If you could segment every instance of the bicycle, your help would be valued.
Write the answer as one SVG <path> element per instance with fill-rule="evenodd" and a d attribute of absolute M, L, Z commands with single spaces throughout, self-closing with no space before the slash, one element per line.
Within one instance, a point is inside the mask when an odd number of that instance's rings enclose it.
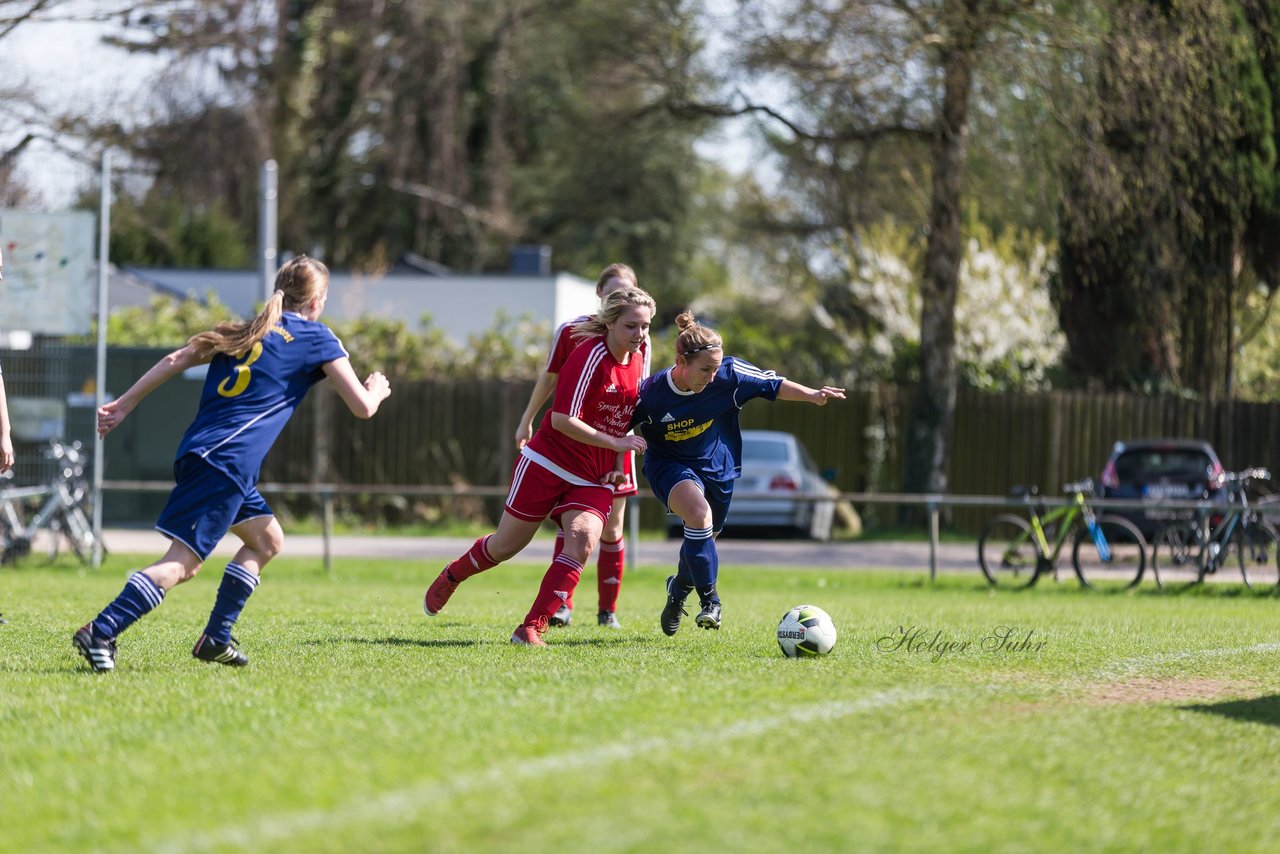
<path fill-rule="evenodd" d="M 87 460 L 81 443 L 77 441 L 67 445 L 53 438 L 43 455 L 59 465 L 47 486 L 34 488 L 0 491 L 0 562 L 13 562 L 30 552 L 38 531 L 47 530 L 50 536 L 46 539 L 47 555 L 50 561 L 57 559 L 63 539 L 67 542 L 72 552 L 85 564 L 91 560 L 95 546 L 102 543 L 95 535 L 86 511 L 88 505 L 89 487 L 84 471 Z M 19 508 L 19 502 L 43 496 L 44 501 L 29 523 L 24 523 Z"/>
<path fill-rule="evenodd" d="M 1245 587 L 1266 594 L 1280 587 L 1280 533 L 1249 504 L 1248 487 L 1251 482 L 1271 479 L 1271 473 L 1263 467 L 1219 474 L 1217 482 L 1226 488 L 1228 502 L 1217 522 L 1203 516 L 1166 523 L 1157 531 L 1152 544 L 1152 568 L 1158 587 L 1181 590 L 1204 582 L 1206 576 L 1214 574 L 1234 553 Z"/>
<path fill-rule="evenodd" d="M 1042 575 L 1051 574 L 1058 581 L 1058 558 L 1068 538 L 1072 538 L 1072 566 L 1080 584 L 1085 588 L 1106 590 L 1131 588 L 1141 581 L 1145 569 L 1147 544 L 1139 529 L 1130 521 L 1120 516 L 1096 514 L 1086 501 L 1086 496 L 1093 496 L 1094 483 L 1090 478 L 1064 486 L 1063 491 L 1074 499 L 1067 505 L 1047 510 L 1035 487 L 1014 489 L 1011 494 L 1022 497 L 1027 505 L 1028 518 L 1012 514 L 999 514 L 987 523 L 980 536 L 978 546 L 980 567 L 989 584 L 998 588 L 1026 588 L 1035 584 Z"/>

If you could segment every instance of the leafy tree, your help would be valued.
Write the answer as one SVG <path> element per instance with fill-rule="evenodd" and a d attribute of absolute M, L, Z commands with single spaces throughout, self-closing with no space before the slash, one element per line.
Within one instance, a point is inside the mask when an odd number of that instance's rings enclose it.
<path fill-rule="evenodd" d="M 172 88 L 168 104 L 142 134 L 113 131 L 115 144 L 130 145 L 141 161 L 156 165 L 156 186 L 167 196 L 202 205 L 220 197 L 248 239 L 255 214 L 250 204 L 258 161 L 274 156 L 280 167 L 280 244 L 318 253 L 334 267 L 381 269 L 409 250 L 465 271 L 503 267 L 512 244 L 551 244 L 558 265 L 591 276 L 610 261 L 626 261 L 663 305 L 677 305 L 714 282 L 716 271 L 695 263 L 714 209 L 701 202 L 705 171 L 692 146 L 702 127 L 653 109 L 650 94 L 655 67 L 696 89 L 698 74 L 692 3 L 663 0 L 564 0 L 555 3 L 491 0 L 462 4 L 432 0 L 370 5 L 360 0 L 288 0 L 279 4 L 245 4 L 239 0 L 157 1 L 146 16 L 133 16 L 118 42 L 140 51 L 171 53 L 180 63 L 213 65 L 227 87 L 217 96 Z M 225 145 L 187 163 L 209 175 L 193 181 L 172 162 L 201 138 Z M 686 271 L 697 266 L 704 274 L 692 280 Z"/>
<path fill-rule="evenodd" d="M 744 2 L 739 8 L 739 68 L 751 79 L 764 79 L 763 94 L 738 91 L 719 104 L 673 102 L 673 110 L 703 114 L 762 117 L 763 135 L 780 159 L 785 176 L 767 205 L 745 206 L 764 242 L 769 275 L 806 283 L 800 298 L 830 332 L 861 329 L 873 321 L 847 285 L 865 229 L 878 222 L 914 224 L 921 236 L 917 394 L 907 438 L 907 490 L 946 491 L 945 473 L 958 377 L 956 358 L 956 308 L 965 244 L 962 227 L 974 100 L 977 80 L 987 74 L 1009 86 L 1008 56 L 1030 44 L 1041 52 L 1060 4 L 1027 0 L 840 0 L 831 3 L 793 0 L 787 3 Z M 1023 80 L 1024 90 L 1036 88 L 1037 80 Z"/>
<path fill-rule="evenodd" d="M 1187 387 L 1213 399 L 1230 393 L 1243 310 L 1257 279 L 1242 274 L 1250 263 L 1266 269 L 1269 242 L 1254 223 L 1273 220 L 1277 194 L 1275 102 L 1274 73 L 1274 30 L 1255 27 L 1267 16 L 1254 14 L 1254 26 L 1235 0 L 1118 3 L 1090 83 L 1095 95 L 1080 112 L 1076 155 L 1068 161 L 1062 204 L 1061 275 L 1054 288 L 1069 346 L 1069 368 L 1108 387 Z"/>

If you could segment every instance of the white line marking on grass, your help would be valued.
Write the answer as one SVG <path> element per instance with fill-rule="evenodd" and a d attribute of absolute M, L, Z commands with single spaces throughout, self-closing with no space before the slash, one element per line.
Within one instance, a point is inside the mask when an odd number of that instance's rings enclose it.
<path fill-rule="evenodd" d="M 265 816 L 238 826 L 227 826 L 205 833 L 185 834 L 181 839 L 164 841 L 151 845 L 153 851 L 166 852 L 200 851 L 222 846 L 252 849 L 302 834 L 373 821 L 389 824 L 412 820 L 425 805 L 438 809 L 444 800 L 472 791 L 510 783 L 513 778 L 537 778 L 574 769 L 594 767 L 610 761 L 621 761 L 678 747 L 684 742 L 665 737 L 654 737 L 494 765 L 474 773 L 458 775 L 447 780 L 434 781 L 335 806 L 328 810 L 306 810 Z M 737 721 L 707 735 L 711 742 L 754 737 L 799 723 L 829 721 L 938 696 L 939 690 L 902 689 L 881 692 L 856 700 L 829 702 L 795 709 L 781 715 Z"/>
<path fill-rule="evenodd" d="M 1114 678 L 1129 675 L 1149 666 L 1171 663 L 1192 662 L 1204 659 L 1224 657 L 1251 653 L 1280 651 L 1280 643 L 1260 643 L 1249 646 L 1217 648 L 1168 652 L 1120 660 L 1097 671 L 1097 676 Z"/>

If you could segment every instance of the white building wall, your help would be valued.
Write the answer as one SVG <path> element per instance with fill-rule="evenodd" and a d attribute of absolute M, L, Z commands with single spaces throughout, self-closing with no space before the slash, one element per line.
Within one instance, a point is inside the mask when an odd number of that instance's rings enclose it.
<path fill-rule="evenodd" d="M 432 327 L 441 330 L 458 343 L 492 328 L 501 309 L 513 320 L 526 316 L 551 328 L 560 323 L 595 311 L 598 306 L 592 282 L 564 272 L 552 276 L 476 275 L 435 276 L 397 275 L 374 277 L 345 273 L 332 273 L 324 320 L 350 320 L 366 315 L 403 320 L 409 329 L 420 330 L 424 316 L 430 317 Z M 255 273 L 244 271 L 212 271 L 137 269 L 134 273 L 181 293 L 203 299 L 210 291 L 239 315 L 249 317 L 262 298 Z M 133 295 L 119 305 L 136 303 Z M 112 308 L 119 304 L 112 297 Z"/>

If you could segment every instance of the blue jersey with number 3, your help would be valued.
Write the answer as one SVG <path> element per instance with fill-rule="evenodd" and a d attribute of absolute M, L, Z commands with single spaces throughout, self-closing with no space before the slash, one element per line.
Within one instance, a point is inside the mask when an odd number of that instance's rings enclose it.
<path fill-rule="evenodd" d="M 177 458 L 194 453 L 223 472 L 247 492 L 257 483 L 263 459 L 309 389 L 324 378 L 323 365 L 349 355 L 339 340 L 327 326 L 288 310 L 265 337 L 240 358 L 217 353 L 210 362 L 197 415 L 188 429 L 177 452 Z"/>

